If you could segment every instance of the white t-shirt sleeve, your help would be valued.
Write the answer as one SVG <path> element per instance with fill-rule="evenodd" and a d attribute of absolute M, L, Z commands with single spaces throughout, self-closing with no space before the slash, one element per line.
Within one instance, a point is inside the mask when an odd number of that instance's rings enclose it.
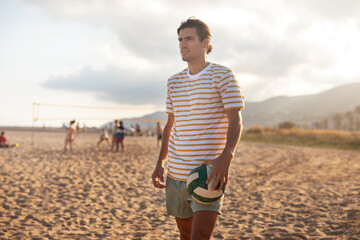
<path fill-rule="evenodd" d="M 244 109 L 245 105 L 244 102 L 244 98 L 241 87 L 240 86 L 233 73 L 230 69 L 223 75 L 218 84 L 218 91 L 219 89 L 221 99 L 225 110 L 234 109 Z"/>
<path fill-rule="evenodd" d="M 168 84 L 167 88 L 167 92 L 166 107 L 166 113 L 169 114 L 173 114 L 173 105 L 170 94 L 169 84 Z"/>

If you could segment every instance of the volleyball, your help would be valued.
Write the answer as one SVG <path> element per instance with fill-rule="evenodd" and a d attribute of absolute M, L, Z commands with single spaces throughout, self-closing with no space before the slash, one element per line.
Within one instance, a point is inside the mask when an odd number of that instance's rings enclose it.
<path fill-rule="evenodd" d="M 206 185 L 206 181 L 210 175 L 212 171 L 212 167 L 209 165 L 202 165 L 192 170 L 188 176 L 186 184 L 187 189 L 194 200 L 200 203 L 205 204 L 210 204 L 216 201 L 221 198 L 224 193 L 225 189 L 225 185 L 223 185 L 222 190 L 218 192 L 220 186 L 220 182 L 217 187 L 215 191 L 210 190 L 212 189 L 214 182 L 213 178 L 210 183 Z"/>

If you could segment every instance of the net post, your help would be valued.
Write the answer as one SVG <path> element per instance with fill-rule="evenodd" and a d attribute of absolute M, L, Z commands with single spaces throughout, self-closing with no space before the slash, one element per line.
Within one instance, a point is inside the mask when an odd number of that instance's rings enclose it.
<path fill-rule="evenodd" d="M 33 103 L 32 110 L 32 124 L 31 139 L 31 145 L 33 148 L 34 144 L 34 126 L 35 116 L 34 118 L 35 110 L 35 104 L 37 103 Z"/>

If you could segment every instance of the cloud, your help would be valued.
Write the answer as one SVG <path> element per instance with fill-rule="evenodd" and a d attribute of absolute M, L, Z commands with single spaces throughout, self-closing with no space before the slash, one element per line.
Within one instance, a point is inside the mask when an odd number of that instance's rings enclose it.
<path fill-rule="evenodd" d="M 358 0 L 336 0 L 332 1 L 322 0 L 315 1 L 309 0 L 299 1 L 291 0 L 270 2 L 266 0 L 252 1 L 243 0 L 211 1 L 201 0 L 197 1 L 183 0 L 168 1 L 164 0 L 149 1 L 145 0 L 132 1 L 70 0 L 30 0 L 25 2 L 44 10 L 58 18 L 71 20 L 96 27 L 108 28 L 116 35 L 119 45 L 131 54 L 122 56 L 124 60 L 130 55 L 154 66 L 145 72 L 136 70 L 136 63 L 129 71 L 114 61 L 113 67 L 108 67 L 103 71 L 97 71 L 90 67 L 84 69 L 77 74 L 65 77 L 52 77 L 44 86 L 51 88 L 64 88 L 79 91 L 94 91 L 98 97 L 120 102 L 130 102 L 138 85 L 144 87 L 144 92 L 137 103 L 145 101 L 163 102 L 163 97 L 156 97 L 153 93 L 160 89 L 163 80 L 181 68 L 174 65 L 181 65 L 176 34 L 176 29 L 181 21 L 191 16 L 196 16 L 208 23 L 212 30 L 214 51 L 210 56 L 210 59 L 221 64 L 230 65 L 240 76 L 249 76 L 257 80 L 249 84 L 249 95 L 266 98 L 266 94 L 277 95 L 280 84 L 284 90 L 280 94 L 301 84 L 307 92 L 316 80 L 316 76 L 322 79 L 327 79 L 333 86 L 338 84 L 331 75 L 318 72 L 330 72 L 335 75 L 344 71 L 335 67 L 340 59 L 345 59 L 341 47 L 343 45 L 356 46 L 346 41 L 350 37 L 345 37 L 342 26 L 349 20 L 357 22 L 359 28 Z M 102 84 L 102 79 L 109 79 L 106 85 Z M 304 78 L 303 72 L 308 73 L 309 78 Z M 132 79 L 129 81 L 119 81 L 119 79 Z M 359 59 L 353 56 L 354 61 Z M 149 77 L 149 81 L 143 81 Z M 343 79 L 349 79 L 348 75 Z M 345 71 L 345 75 L 350 71 Z"/>
<path fill-rule="evenodd" d="M 309 61 L 308 46 L 301 48 L 294 46 L 295 43 L 287 42 L 269 35 L 260 29 L 254 29 L 251 34 L 245 35 L 233 35 L 232 38 L 223 38 L 214 46 L 220 46 L 217 48 L 215 47 L 214 51 L 220 51 L 215 53 L 220 59 L 230 63 L 236 70 L 238 72 L 265 77 L 279 77 L 287 74 L 294 67 L 301 65 L 305 62 Z M 222 36 L 229 36 L 229 33 L 222 34 L 216 33 Z"/>
<path fill-rule="evenodd" d="M 141 0 L 131 2 L 110 0 L 105 2 L 98 0 L 91 1 L 81 0 L 74 1 L 66 0 L 47 1 L 43 0 L 29 0 L 32 4 L 48 10 L 56 15 L 99 26 L 105 26 L 112 29 L 117 35 L 120 44 L 139 57 L 151 60 L 160 63 L 166 63 L 170 61 L 178 61 L 178 53 L 176 30 L 180 22 L 190 16 L 195 15 L 208 22 L 213 32 L 215 51 L 220 50 L 214 54 L 216 58 L 228 60 L 232 62 L 238 62 L 238 70 L 266 76 L 278 76 L 286 73 L 292 68 L 309 60 L 308 53 L 319 48 L 319 44 L 312 42 L 303 36 L 313 23 L 312 19 L 323 14 L 331 16 L 336 13 L 335 8 L 344 9 L 348 15 L 338 15 L 345 16 L 354 16 L 354 7 L 357 0 L 346 0 L 345 4 L 341 1 L 333 1 L 329 2 L 325 0 L 313 1 L 275 1 L 270 4 L 266 1 L 240 1 L 234 0 L 225 2 L 200 0 L 194 2 L 189 0 L 183 1 L 178 0 L 169 2 L 164 0 L 151 1 Z M 306 11 L 315 15 L 308 18 L 303 16 Z M 191 10 L 187 7 L 191 2 Z"/>
<path fill-rule="evenodd" d="M 329 21 L 334 21 L 338 22 L 340 20 L 346 20 L 353 19 L 360 22 L 359 7 L 359 0 L 334 0 L 330 1 L 326 0 L 315 0 L 317 1 L 309 0 L 298 1 L 296 0 L 288 0 L 284 1 L 284 5 L 289 7 L 292 10 L 298 13 L 298 14 L 314 20 L 314 18 L 319 19 L 323 18 Z"/>
<path fill-rule="evenodd" d="M 139 105 L 143 104 L 154 105 L 163 105 L 166 97 L 166 78 L 157 73 L 149 75 L 145 72 L 136 72 L 124 69 L 120 69 L 115 67 L 109 67 L 104 70 L 95 70 L 91 67 L 86 67 L 77 73 L 67 76 L 57 76 L 52 77 L 42 85 L 44 88 L 59 90 L 69 90 L 83 92 L 92 92 L 99 98 L 125 104 Z"/>
<path fill-rule="evenodd" d="M 151 1 L 137 1 L 136 2 L 110 0 L 105 2 L 95 0 L 90 2 L 85 0 L 69 1 L 57 1 L 31 0 L 32 6 L 36 6 L 52 14 L 57 18 L 68 19 L 98 27 L 110 28 L 117 36 L 120 44 L 124 45 L 128 50 L 142 58 L 146 58 L 164 62 L 168 62 L 174 55 L 178 54 L 176 30 L 177 23 L 176 18 L 172 18 L 169 13 L 164 12 L 167 6 L 166 2 L 161 1 L 155 2 Z"/>
<path fill-rule="evenodd" d="M 160 62 L 166 62 L 172 59 L 179 54 L 179 51 L 177 45 L 176 29 L 172 32 L 168 29 L 172 29 L 171 26 L 163 16 L 155 16 L 151 18 L 144 17 L 147 19 L 151 19 L 151 21 L 144 21 L 144 18 L 136 18 L 127 20 L 117 26 L 115 31 L 118 33 L 120 42 L 128 48 L 132 52 L 138 56 Z"/>

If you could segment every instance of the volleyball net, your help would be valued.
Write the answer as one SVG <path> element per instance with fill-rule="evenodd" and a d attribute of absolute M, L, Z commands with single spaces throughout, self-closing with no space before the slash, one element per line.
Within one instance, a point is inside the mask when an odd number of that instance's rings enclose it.
<path fill-rule="evenodd" d="M 150 119 L 135 117 L 133 116 L 142 116 L 151 114 L 155 112 L 163 110 L 152 106 L 143 106 L 139 107 L 127 106 L 96 106 L 74 105 L 61 104 L 41 103 L 33 103 L 32 118 L 33 123 L 40 122 L 44 123 L 50 121 L 58 126 L 60 124 L 68 123 L 70 120 L 74 120 L 85 123 L 89 126 L 98 126 L 118 118 L 120 120 L 125 119 L 133 121 L 146 122 L 158 122 L 165 123 L 164 119 L 156 119 L 152 118 Z"/>

